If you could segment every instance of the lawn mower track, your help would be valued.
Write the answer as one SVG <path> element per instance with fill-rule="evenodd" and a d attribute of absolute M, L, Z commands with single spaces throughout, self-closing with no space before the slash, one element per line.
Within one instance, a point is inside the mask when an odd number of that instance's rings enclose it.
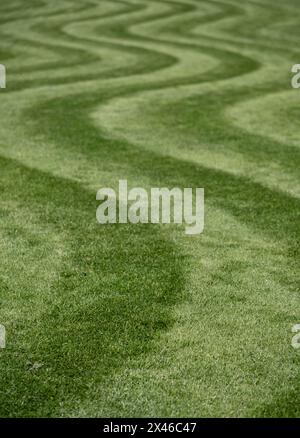
<path fill-rule="evenodd" d="M 263 127 L 258 135 L 246 131 L 244 124 L 232 123 L 229 107 L 285 91 L 287 75 L 284 69 L 276 70 L 278 59 L 289 68 L 295 56 L 293 33 L 286 41 L 272 33 L 277 23 L 292 27 L 300 12 L 295 1 L 289 0 L 285 9 L 279 2 L 246 2 L 245 7 L 236 1 L 169 1 L 59 2 L 60 6 L 31 0 L 32 9 L 22 10 L 17 1 L 0 8 L 4 61 L 8 66 L 9 80 L 1 108 L 1 169 L 3 237 L 3 320 L 15 341 L 2 361 L 1 370 L 3 403 L 0 412 L 1 416 L 110 415 L 197 415 L 202 416 L 299 415 L 299 358 L 289 347 L 288 329 L 297 321 L 298 292 L 297 261 L 299 246 L 299 201 L 297 197 L 299 156 L 297 141 L 293 146 L 264 135 Z M 103 185 L 114 187 L 123 176 L 133 185 L 158 186 L 206 187 L 208 216 L 224 215 L 223 222 L 206 222 L 206 240 L 183 240 L 179 231 L 152 226 L 97 226 L 95 219 L 95 190 Z M 192 378 L 187 386 L 167 363 L 188 361 L 189 351 L 177 357 L 176 340 L 169 338 L 165 361 L 161 366 L 166 374 L 164 392 L 149 396 L 147 379 L 155 381 L 155 363 L 163 339 L 179 330 L 181 306 L 194 308 L 199 297 L 209 301 L 209 319 L 220 318 L 220 333 L 225 330 L 223 342 L 198 347 L 209 369 L 201 370 L 202 360 L 199 352 L 198 375 L 193 379 L 192 358 L 183 379 Z M 181 121 L 189 140 L 199 142 L 198 151 L 182 156 L 163 131 L 166 122 L 176 137 Z M 231 153 L 227 165 L 203 159 L 201 154 L 207 145 L 213 149 L 216 136 Z M 220 316 L 228 304 L 233 315 L 232 320 L 241 330 L 244 322 L 251 327 L 250 340 L 236 330 L 234 340 L 224 327 L 228 319 Z M 225 245 L 242 246 L 241 252 L 250 251 L 247 260 L 239 260 L 240 255 L 211 247 L 218 226 Z M 197 122 L 210 115 L 202 139 L 188 116 L 187 107 L 197 114 L 197 105 L 205 109 L 198 114 Z M 240 154 L 262 173 L 235 172 L 234 153 Z M 242 282 L 252 297 L 243 312 L 236 301 Z M 214 266 L 203 275 L 205 257 L 215 262 L 221 256 L 224 275 Z M 264 266 L 255 266 L 258 284 L 252 283 L 251 267 L 259 257 Z M 151 107 L 157 119 L 157 136 L 151 137 Z M 28 362 L 42 361 L 43 365 L 35 374 L 26 368 Z M 247 366 L 251 354 L 257 367 L 263 352 L 265 356 L 258 372 Z M 231 287 L 226 305 L 210 285 L 225 293 Z M 229 357 L 228 382 L 219 383 Z M 23 259 L 26 251 L 33 251 L 29 270 Z M 201 320 L 205 321 L 205 308 L 200 300 L 198 311 Z M 34 226 L 44 231 L 45 237 L 34 238 Z M 226 342 L 236 345 L 245 342 L 245 347 L 231 351 Z M 46 273 L 41 274 L 41 257 L 45 257 Z M 163 153 L 162 142 L 170 143 L 168 154 Z M 196 330 L 191 341 L 191 350 L 199 335 Z M 274 36 L 271 46 L 265 37 L 268 32 Z M 154 376 L 143 376 L 152 365 Z M 214 370 L 217 354 L 224 356 Z M 124 402 L 121 397 L 125 390 L 131 393 Z M 253 250 L 251 236 L 260 243 Z M 273 328 L 264 334 L 263 323 Z M 43 146 L 51 151 L 43 158 Z M 260 316 L 260 305 L 266 310 L 264 316 Z M 271 263 L 281 263 L 274 271 Z M 16 278 L 10 284 L 11 270 Z M 220 133 L 213 131 L 220 122 Z M 245 400 L 238 398 L 244 389 Z M 275 339 L 268 344 L 270 332 Z M 201 334 L 211 335 L 204 327 Z M 191 318 L 191 326 L 200 322 Z"/>

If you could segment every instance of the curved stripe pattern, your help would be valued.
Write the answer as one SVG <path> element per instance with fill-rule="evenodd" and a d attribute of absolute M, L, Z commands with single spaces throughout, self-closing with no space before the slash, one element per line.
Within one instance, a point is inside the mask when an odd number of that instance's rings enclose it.
<path fill-rule="evenodd" d="M 0 5 L 0 62 L 7 65 L 7 90 L 1 90 L 0 112 L 1 220 L 0 322 L 8 331 L 7 348 L 0 352 L 1 416 L 225 416 L 299 416 L 300 355 L 290 347 L 292 326 L 299 322 L 299 159 L 300 130 L 297 123 L 298 93 L 290 88 L 290 68 L 297 60 L 300 9 L 297 1 L 177 0 L 65 0 L 58 2 L 12 0 Z M 179 227 L 153 225 L 114 225 L 100 227 L 95 220 L 95 191 L 100 187 L 114 187 L 125 177 L 131 186 L 152 187 L 206 187 L 206 222 L 204 235 L 188 239 Z"/>

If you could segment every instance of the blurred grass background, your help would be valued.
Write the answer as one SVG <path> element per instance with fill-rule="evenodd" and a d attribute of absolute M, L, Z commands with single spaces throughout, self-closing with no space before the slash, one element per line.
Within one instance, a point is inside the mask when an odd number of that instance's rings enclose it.
<path fill-rule="evenodd" d="M 0 234 L 0 323 L 7 327 L 7 348 L 0 351 L 0 417 L 49 416 L 206 416 L 300 416 L 300 354 L 291 347 L 292 326 L 299 322 L 299 166 L 300 162 L 299 91 L 291 89 L 291 65 L 299 63 L 300 7 L 298 0 L 275 1 L 199 0 L 162 1 L 122 0 L 2 1 L 0 7 L 0 61 L 7 67 L 7 88 L 0 90 Z M 117 187 L 119 179 L 127 179 L 130 187 L 205 187 L 206 215 L 204 235 L 187 238 L 182 227 L 151 225 L 99 225 L 96 221 L 96 190 L 101 187 Z"/>

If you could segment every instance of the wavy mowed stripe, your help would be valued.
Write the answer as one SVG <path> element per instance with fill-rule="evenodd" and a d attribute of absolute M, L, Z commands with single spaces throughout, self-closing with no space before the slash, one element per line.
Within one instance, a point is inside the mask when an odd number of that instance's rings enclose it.
<path fill-rule="evenodd" d="M 299 416 L 299 383 L 300 355 L 290 347 L 291 327 L 299 321 L 299 174 L 298 131 L 296 127 L 297 96 L 287 89 L 289 65 L 295 62 L 295 24 L 300 14 L 300 9 L 294 0 L 282 2 L 194 1 L 66 1 L 55 4 L 29 0 L 25 7 L 14 0 L 1 9 L 2 60 L 8 67 L 8 89 L 1 91 L 0 112 L 1 222 L 0 323 L 7 327 L 7 349 L 0 351 L 1 416 L 254 416 Z M 182 229 L 172 226 L 98 225 L 95 220 L 95 190 L 101 186 L 116 187 L 120 178 L 127 178 L 131 186 L 154 187 L 159 186 L 206 187 L 206 221 L 204 235 L 187 239 Z"/>

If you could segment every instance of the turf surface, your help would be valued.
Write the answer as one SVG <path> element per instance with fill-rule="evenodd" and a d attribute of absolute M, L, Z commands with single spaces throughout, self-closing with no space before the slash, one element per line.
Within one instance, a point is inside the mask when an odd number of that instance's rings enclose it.
<path fill-rule="evenodd" d="M 223 1 L 70 0 L 66 1 L 3 0 L 0 5 L 0 62 L 7 66 L 7 90 L 0 90 L 0 234 L 0 323 L 7 327 L 7 348 L 0 351 L 0 416 L 291 416 L 300 415 L 300 352 L 291 348 L 292 326 L 299 322 L 299 166 L 300 162 L 299 91 L 290 88 L 291 66 L 299 61 L 299 0 Z M 127 179 L 131 187 L 204 187 L 206 192 L 205 232 L 202 236 L 188 237 L 176 226 L 142 225 L 99 225 L 96 221 L 96 190 L 101 187 L 117 187 L 119 179 Z"/>

